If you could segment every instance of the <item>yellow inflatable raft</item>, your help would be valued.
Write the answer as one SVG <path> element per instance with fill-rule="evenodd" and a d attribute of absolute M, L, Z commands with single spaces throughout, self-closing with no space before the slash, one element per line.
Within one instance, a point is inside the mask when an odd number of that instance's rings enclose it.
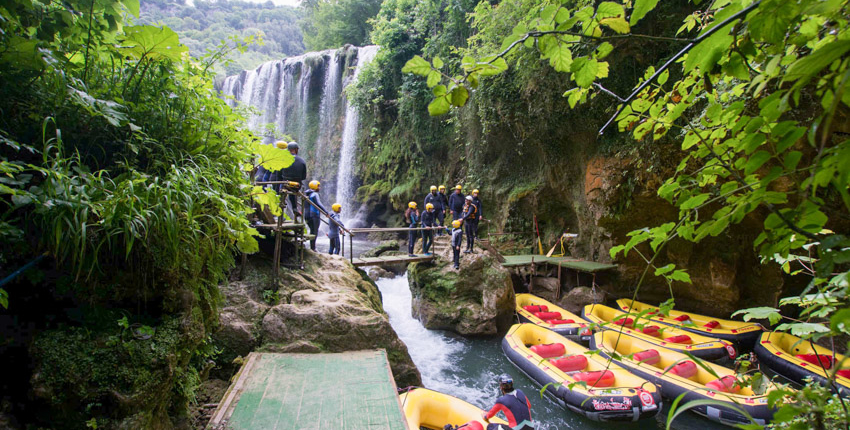
<path fill-rule="evenodd" d="M 424 388 L 416 388 L 400 395 L 400 400 L 409 430 L 417 430 L 421 428 L 436 430 L 442 430 L 447 423 L 465 430 L 479 430 L 486 429 L 488 423 L 482 419 L 484 411 L 474 405 L 452 396 Z M 494 417 L 489 422 L 508 425 L 506 421 Z"/>
<path fill-rule="evenodd" d="M 624 311 L 640 312 L 647 311 L 646 316 L 654 322 L 658 322 L 662 324 L 675 326 L 687 331 L 732 342 L 740 348 L 750 350 L 763 331 L 763 327 L 757 323 L 738 321 L 716 318 L 698 314 L 671 310 L 667 316 L 660 314 L 657 307 L 641 302 L 628 299 L 618 299 L 617 306 Z"/>
<path fill-rule="evenodd" d="M 736 383 L 736 374 L 734 370 L 706 361 L 701 363 L 713 370 L 716 376 L 690 359 L 687 355 L 663 348 L 659 348 L 653 343 L 614 331 L 604 331 L 595 334 L 591 343 L 591 348 L 600 350 L 605 357 L 611 357 L 616 352 L 621 358 L 616 362 L 632 372 L 658 385 L 664 397 L 674 399 L 685 393 L 682 403 L 695 400 L 713 400 L 721 402 L 727 406 L 715 404 L 698 406 L 693 411 L 712 420 L 726 425 L 747 424 L 753 423 L 740 410 L 746 411 L 758 424 L 765 425 L 773 416 L 774 410 L 768 406 L 768 393 L 776 389 L 772 383 L 765 393 L 758 395 L 749 387 L 743 387 Z"/>
<path fill-rule="evenodd" d="M 829 380 L 835 373 L 835 384 L 839 394 L 843 397 L 850 397 L 850 360 L 846 360 L 845 356 L 835 353 L 828 349 L 783 332 L 765 332 L 761 337 L 754 350 L 760 362 L 768 367 L 774 372 L 793 382 L 803 384 L 806 377 L 810 377 L 815 381 L 825 386 L 831 387 Z"/>
<path fill-rule="evenodd" d="M 681 352 L 686 351 L 702 359 L 709 360 L 734 359 L 737 355 L 736 349 L 730 342 L 685 331 L 677 327 L 665 325 L 654 324 L 652 320 L 643 318 L 636 322 L 636 315 L 627 313 L 604 305 L 586 305 L 582 312 L 582 317 L 591 322 L 599 324 L 603 330 L 619 331 L 643 339 L 660 347 Z"/>
<path fill-rule="evenodd" d="M 529 323 L 547 328 L 573 340 L 580 340 L 587 343 L 590 339 L 591 333 L 586 329 L 587 323 L 580 317 L 544 299 L 531 294 L 516 294 L 516 311 L 521 323 Z"/>
<path fill-rule="evenodd" d="M 508 359 L 520 370 L 541 386 L 546 386 L 546 393 L 558 402 L 563 407 L 597 421 L 633 421 L 654 416 L 661 407 L 661 394 L 654 385 L 613 363 L 594 355 L 587 355 L 588 349 L 548 329 L 532 324 L 518 324 L 511 327 L 502 342 L 502 348 Z M 581 381 L 586 385 L 578 385 Z"/>

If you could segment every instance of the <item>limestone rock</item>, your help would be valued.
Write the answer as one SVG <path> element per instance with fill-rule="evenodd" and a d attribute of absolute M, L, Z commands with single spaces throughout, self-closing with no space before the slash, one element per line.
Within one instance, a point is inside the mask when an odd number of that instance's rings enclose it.
<path fill-rule="evenodd" d="M 379 290 L 364 272 L 355 269 L 347 260 L 331 256 L 308 253 L 305 259 L 305 270 L 285 270 L 281 272 L 277 291 L 281 302 L 272 306 L 259 302 L 257 292 L 267 285 L 253 285 L 249 282 L 232 283 L 221 288 L 225 298 L 225 307 L 221 317 L 222 333 L 217 335 L 219 345 L 225 348 L 225 353 L 243 355 L 253 350 L 276 352 L 338 352 L 382 348 L 386 350 L 396 382 L 400 386 L 421 385 L 419 373 L 409 356 L 407 348 L 393 330 L 383 309 Z M 259 269 L 265 271 L 268 267 Z"/>
<path fill-rule="evenodd" d="M 369 277 L 373 280 L 377 280 L 383 278 L 393 278 L 397 275 L 395 273 L 388 271 L 380 267 L 373 267 L 368 270 Z"/>
<path fill-rule="evenodd" d="M 535 295 L 551 302 L 555 302 L 557 300 L 558 286 L 558 279 L 551 277 L 536 276 L 532 278 L 532 282 L 530 286 L 531 290 L 531 293 Z"/>
<path fill-rule="evenodd" d="M 603 303 L 605 298 L 603 291 L 599 290 L 594 291 L 590 288 L 584 286 L 580 286 L 572 289 L 563 296 L 556 304 L 564 309 L 577 315 L 580 315 L 582 310 L 586 305 L 596 303 Z"/>
<path fill-rule="evenodd" d="M 447 257 L 451 250 L 447 249 L 432 262 L 412 263 L 409 267 L 409 285 L 413 295 L 413 314 L 427 328 L 448 330 L 464 335 L 493 335 L 504 331 L 511 325 L 514 311 L 515 299 L 510 274 L 498 262 L 495 256 L 487 251 L 474 254 L 464 254 L 459 270 L 454 270 L 450 261 Z"/>
<path fill-rule="evenodd" d="M 389 251 L 397 251 L 401 248 L 398 240 L 385 240 L 380 242 L 377 246 L 365 252 L 360 256 L 365 257 L 376 257 L 381 255 Z"/>

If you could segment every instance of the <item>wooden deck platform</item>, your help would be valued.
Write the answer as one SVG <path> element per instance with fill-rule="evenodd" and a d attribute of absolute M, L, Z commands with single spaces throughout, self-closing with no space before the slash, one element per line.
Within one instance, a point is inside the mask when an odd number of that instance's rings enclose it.
<path fill-rule="evenodd" d="M 384 350 L 324 354 L 298 354 L 250 353 L 206 428 L 211 430 L 232 429 L 296 430 L 317 429 L 356 430 L 408 430 Z"/>
<path fill-rule="evenodd" d="M 433 260 L 436 256 L 432 255 L 428 255 L 418 254 L 417 256 L 413 257 L 405 255 L 381 256 L 378 257 L 354 258 L 351 263 L 356 267 L 367 266 L 382 266 L 387 265 L 429 261 Z"/>

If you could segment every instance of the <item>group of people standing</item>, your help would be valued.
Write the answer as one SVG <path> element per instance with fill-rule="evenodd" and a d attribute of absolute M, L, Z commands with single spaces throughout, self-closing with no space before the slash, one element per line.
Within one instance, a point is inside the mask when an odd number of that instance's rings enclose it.
<path fill-rule="evenodd" d="M 255 177 L 256 182 L 267 183 L 272 182 L 268 186 L 278 192 L 284 189 L 290 191 L 289 200 L 292 210 L 294 221 L 302 217 L 302 213 L 298 210 L 296 193 L 300 191 L 307 176 L 307 169 L 305 160 L 298 155 L 299 145 L 295 142 L 288 142 L 278 141 L 275 145 L 278 149 L 287 150 L 293 155 L 294 161 L 289 167 L 273 172 L 265 169 L 262 165 L 258 167 Z M 327 210 L 323 204 L 319 192 L 322 184 L 317 180 L 313 180 L 308 183 L 308 188 L 304 195 L 310 202 L 304 210 L 303 218 L 312 236 L 310 243 L 311 250 L 316 251 L 316 239 L 321 221 L 322 214 L 328 215 L 328 235 L 330 242 L 329 253 L 339 255 L 341 248 L 341 236 L 344 236 L 343 225 L 340 215 L 342 207 L 338 202 L 331 205 L 331 211 Z"/>
<path fill-rule="evenodd" d="M 409 256 L 416 256 L 413 251 L 419 235 L 418 228 L 422 227 L 423 249 L 424 255 L 431 255 L 430 249 L 433 243 L 434 234 L 444 235 L 445 220 L 450 213 L 452 219 L 451 244 L 453 251 L 453 262 L 455 270 L 459 268 L 460 254 L 464 231 L 466 235 L 466 248 L 463 253 L 472 253 L 478 233 L 478 225 L 483 218 L 482 203 L 479 197 L 479 189 L 474 189 L 470 195 L 464 195 L 462 185 L 456 185 L 453 192 L 447 196 L 445 186 L 430 186 L 430 191 L 424 199 L 425 211 L 420 213 L 416 202 L 411 200 L 405 213 L 405 222 L 411 230 L 408 234 L 408 246 Z"/>

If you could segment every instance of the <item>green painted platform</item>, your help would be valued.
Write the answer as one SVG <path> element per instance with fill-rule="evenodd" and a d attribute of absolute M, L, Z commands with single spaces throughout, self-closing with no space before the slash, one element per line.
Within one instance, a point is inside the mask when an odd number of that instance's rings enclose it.
<path fill-rule="evenodd" d="M 380 350 L 349 352 L 334 354 L 297 354 L 251 353 L 213 415 L 207 428 L 240 430 L 255 429 L 305 430 L 310 429 L 359 430 L 408 430 L 403 415 L 385 351 Z"/>
<path fill-rule="evenodd" d="M 565 257 L 549 257 L 542 255 L 532 255 L 522 255 L 504 256 L 505 262 L 501 264 L 505 267 L 514 267 L 527 266 L 533 264 L 544 264 L 542 263 L 558 265 L 564 268 L 590 273 L 595 273 L 600 271 L 616 269 L 617 265 L 582 260 L 567 256 Z"/>

